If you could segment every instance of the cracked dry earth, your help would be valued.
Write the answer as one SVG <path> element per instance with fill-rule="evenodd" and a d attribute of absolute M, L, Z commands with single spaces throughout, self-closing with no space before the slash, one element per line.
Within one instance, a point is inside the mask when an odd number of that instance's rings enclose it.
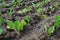
<path fill-rule="evenodd" d="M 44 29 L 44 25 L 43 24 L 45 23 L 47 27 L 50 27 L 50 24 L 51 26 L 54 20 L 53 19 L 55 15 L 60 15 L 60 7 L 59 5 L 59 10 L 56 10 L 52 16 L 48 16 L 44 19 L 40 18 L 40 15 L 37 13 L 36 12 L 27 14 L 25 15 L 29 15 L 31 19 L 31 22 L 29 24 L 28 23 L 26 27 L 23 31 L 22 30 L 20 34 L 22 35 L 18 35 L 14 32 L 9 32 L 6 30 L 5 29 L 5 28 L 6 25 L 4 23 L 3 28 L 5 30 L 5 34 L 2 36 L 0 36 L 0 40 L 60 40 L 60 27 L 57 31 L 56 29 L 56 33 L 55 31 L 54 33 L 51 37 L 47 37 L 47 33 Z M 5 19 L 9 19 L 8 15 L 4 13 L 5 11 L 9 9 L 9 8 L 12 4 L 8 2 L 12 2 L 10 1 L 7 2 L 10 4 L 9 7 L 4 9 L 3 7 L 4 10 L 1 9 L 0 11 L 4 12 L 3 13 L 3 15 L 2 15 Z M 13 16 L 12 20 L 14 18 L 15 19 L 22 20 L 24 17 L 17 15 L 15 14 L 17 14 L 17 10 L 18 12 L 17 8 L 14 12 L 16 11 L 16 12 Z M 60 1 L 60 0 L 51 0 L 50 6 L 51 4 L 52 6 L 52 2 L 56 1 Z M 24 2 L 28 1 L 26 2 L 32 1 L 32 0 L 24 0 Z M 33 0 L 35 2 L 38 2 L 40 0 Z M 22 7 L 24 7 L 23 5 Z M 14 15 L 16 15 L 15 17 Z M 43 0 L 41 0 L 41 1 L 42 1 Z M 47 5 L 47 7 L 48 7 L 48 6 Z"/>

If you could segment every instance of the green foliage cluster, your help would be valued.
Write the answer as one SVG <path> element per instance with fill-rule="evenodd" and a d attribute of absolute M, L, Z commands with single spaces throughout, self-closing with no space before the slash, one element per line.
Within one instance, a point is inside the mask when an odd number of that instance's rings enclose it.
<path fill-rule="evenodd" d="M 31 8 L 27 6 L 27 7 L 23 9 L 18 11 L 18 13 L 23 14 L 27 12 L 30 12 L 32 9 Z"/>
<path fill-rule="evenodd" d="M 36 4 L 32 3 L 33 7 L 37 10 L 37 13 L 41 14 L 43 10 L 42 8 L 38 8 L 41 6 L 50 2 L 50 0 L 45 0 L 41 2 L 39 2 Z M 54 8 L 53 10 L 51 6 L 50 8 L 53 12 Z"/>
<path fill-rule="evenodd" d="M 54 5 L 56 8 L 59 4 L 60 6 L 60 2 L 54 2 Z"/>
<path fill-rule="evenodd" d="M 32 4 L 36 9 L 40 7 L 38 6 L 41 6 L 45 4 L 47 4 L 51 1 L 49 0 L 44 0 L 44 1 L 36 3 L 37 4 L 32 3 Z"/>
<path fill-rule="evenodd" d="M 25 19 L 26 21 L 22 20 L 22 21 L 18 21 L 17 19 L 16 21 L 13 22 L 12 21 L 8 20 L 6 22 L 8 26 L 6 27 L 10 29 L 12 29 L 15 30 L 18 33 L 18 31 L 23 30 L 24 26 L 26 26 L 27 25 L 27 22 L 29 23 L 30 22 L 30 19 L 29 16 L 25 16 Z M 27 22 L 26 21 L 27 21 Z"/>
<path fill-rule="evenodd" d="M 1 27 L 0 29 L 0 35 L 4 34 L 3 33 L 3 29 Z"/>
<path fill-rule="evenodd" d="M 1 16 L 0 21 L 0 26 L 4 21 L 4 20 Z"/>
<path fill-rule="evenodd" d="M 14 8 L 13 6 L 11 7 L 10 8 L 8 12 L 7 10 L 7 14 L 10 16 L 8 17 L 12 17 L 13 12 Z"/>
<path fill-rule="evenodd" d="M 21 21 L 15 20 L 17 21 L 13 22 L 9 20 L 6 21 L 8 26 L 7 27 L 7 28 L 12 29 L 16 31 L 18 31 L 23 30 L 23 26 L 27 25 L 26 24 L 26 22 L 24 20 L 20 22 Z"/>
<path fill-rule="evenodd" d="M 27 21 L 28 24 L 30 21 L 30 17 L 29 16 L 25 16 L 25 20 Z"/>
<path fill-rule="evenodd" d="M 56 9 L 52 6 L 49 7 L 51 11 L 52 12 Z"/>
<path fill-rule="evenodd" d="M 42 8 L 38 8 L 37 11 L 37 13 L 41 14 L 43 10 Z"/>
<path fill-rule="evenodd" d="M 32 3 L 32 4 L 37 11 L 37 13 L 41 14 L 43 10 L 42 8 L 39 8 L 40 4 L 38 3 L 36 4 Z"/>
<path fill-rule="evenodd" d="M 55 30 L 59 28 L 60 24 L 60 16 L 55 16 L 54 19 L 54 25 L 51 27 L 47 29 L 47 32 L 49 36 L 52 35 L 52 32 L 53 34 Z"/>
<path fill-rule="evenodd" d="M 52 0 L 44 0 L 44 3 L 47 4 Z"/>
<path fill-rule="evenodd" d="M 14 0 L 13 2 L 13 6 L 20 6 L 22 2 L 22 0 Z"/>
<path fill-rule="evenodd" d="M 5 0 L 0 0 L 0 2 L 5 2 Z"/>

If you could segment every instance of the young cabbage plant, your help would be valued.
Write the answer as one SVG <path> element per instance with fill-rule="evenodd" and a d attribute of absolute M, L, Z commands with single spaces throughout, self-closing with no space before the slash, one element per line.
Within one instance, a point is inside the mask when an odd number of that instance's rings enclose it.
<path fill-rule="evenodd" d="M 24 14 L 25 13 L 28 11 L 27 8 L 25 8 L 22 10 Z"/>
<path fill-rule="evenodd" d="M 60 21 L 60 16 L 55 16 L 54 19 L 54 25 L 48 29 L 48 33 L 50 36 L 53 32 L 54 33 L 55 30 L 59 28 L 60 23 L 59 19 Z"/>
<path fill-rule="evenodd" d="M 23 9 L 18 11 L 18 13 L 22 15 L 28 11 L 27 8 L 25 8 Z"/>
<path fill-rule="evenodd" d="M 37 11 L 37 13 L 41 14 L 43 10 L 42 8 L 38 8 Z"/>
<path fill-rule="evenodd" d="M 52 35 L 52 32 L 53 34 L 55 30 L 55 26 L 53 26 L 47 29 L 48 36 Z"/>
<path fill-rule="evenodd" d="M 44 1 L 40 2 L 39 2 L 35 4 L 33 2 L 32 4 L 35 9 L 36 9 L 40 8 L 38 7 L 44 5 Z"/>
<path fill-rule="evenodd" d="M 48 35 L 49 36 L 53 35 L 51 34 L 54 33 L 55 29 L 55 26 L 54 26 L 47 28 L 46 24 L 44 24 L 44 28 Z"/>
<path fill-rule="evenodd" d="M 52 12 L 56 9 L 52 6 L 49 7 L 51 11 Z"/>
<path fill-rule="evenodd" d="M 51 36 L 54 32 L 54 31 L 58 29 L 60 25 L 60 16 L 55 16 L 54 19 L 54 25 L 53 26 L 48 28 L 45 26 L 44 27 L 48 34 L 48 36 Z"/>
<path fill-rule="evenodd" d="M 43 6 L 44 5 L 44 1 L 40 2 L 39 1 L 36 5 L 37 8 L 39 8 L 39 6 Z"/>
<path fill-rule="evenodd" d="M 27 7 L 23 9 L 18 11 L 18 13 L 22 14 L 23 16 L 24 13 L 29 12 L 32 10 L 31 8 L 27 6 Z"/>
<path fill-rule="evenodd" d="M 16 33 L 19 34 L 19 31 L 23 30 L 24 26 L 26 26 L 27 23 L 23 20 L 21 22 L 17 20 L 13 22 L 9 20 L 7 20 L 6 23 L 7 23 L 7 27 L 8 29 L 12 29 L 15 30 Z"/>
<path fill-rule="evenodd" d="M 54 4 L 52 4 L 56 7 L 54 8 L 58 8 L 58 7 L 60 4 L 60 2 L 54 2 Z"/>

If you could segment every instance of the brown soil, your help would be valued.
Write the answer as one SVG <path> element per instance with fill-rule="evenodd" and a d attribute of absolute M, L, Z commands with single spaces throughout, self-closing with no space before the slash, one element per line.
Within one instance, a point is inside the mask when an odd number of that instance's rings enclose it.
<path fill-rule="evenodd" d="M 14 31 L 10 31 L 6 29 L 6 22 L 5 22 L 0 26 L 4 29 L 4 33 L 0 36 L 0 40 L 60 40 L 60 27 L 57 31 L 56 29 L 56 33 L 55 31 L 54 33 L 51 37 L 47 37 L 46 31 L 44 29 L 44 24 L 43 26 L 44 22 L 47 26 L 48 27 L 53 23 L 53 19 L 55 15 L 60 15 L 60 5 L 58 10 L 57 8 L 54 12 L 53 11 L 50 15 L 48 10 L 48 14 L 45 14 L 46 15 L 48 16 L 44 19 L 36 12 L 37 11 L 32 8 L 33 10 L 30 12 L 25 13 L 24 15 L 20 15 L 18 12 L 19 10 L 25 8 L 26 3 L 28 2 L 30 3 L 26 5 L 33 7 L 32 6 L 31 2 L 36 3 L 40 1 L 44 1 L 42 0 L 24 0 L 22 3 L 21 7 L 15 7 L 15 9 L 13 13 L 13 15 L 14 16 L 10 17 L 6 14 L 6 11 L 9 11 L 9 9 L 12 5 L 12 1 L 6 0 L 7 4 L 8 4 L 10 5 L 5 7 L 1 9 L 0 8 L 0 12 L 2 12 L 2 16 L 5 20 L 6 21 L 8 19 L 12 21 L 16 21 L 14 20 L 17 19 L 21 21 L 22 20 L 23 20 L 25 15 L 31 16 L 30 17 L 31 20 L 30 23 L 28 23 L 24 29 L 24 31 L 23 29 L 20 33 L 20 35 L 17 35 Z M 51 2 L 49 4 L 42 6 L 43 7 L 41 8 L 48 7 L 54 3 L 55 2 L 59 1 L 60 3 L 60 0 L 51 0 Z M 44 14 L 44 12 L 42 13 Z M 1 3 L 0 2 L 0 4 L 1 4 Z"/>

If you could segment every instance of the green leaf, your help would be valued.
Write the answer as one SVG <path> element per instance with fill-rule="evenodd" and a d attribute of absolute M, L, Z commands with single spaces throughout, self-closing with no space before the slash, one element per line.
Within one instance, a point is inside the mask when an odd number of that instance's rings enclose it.
<path fill-rule="evenodd" d="M 59 27 L 60 23 L 59 19 L 60 21 L 60 16 L 55 16 L 54 19 L 54 23 L 55 21 L 54 26 L 56 26 L 56 29 Z"/>
<path fill-rule="evenodd" d="M 28 11 L 27 8 L 25 8 L 22 10 L 24 14 L 25 13 Z"/>
<path fill-rule="evenodd" d="M 6 21 L 8 26 L 7 27 L 7 28 L 15 30 L 17 32 L 24 29 L 22 28 L 27 24 L 23 19 L 21 22 L 18 20 L 17 20 L 14 22 L 8 20 Z"/>
<path fill-rule="evenodd" d="M 23 19 L 20 24 L 20 30 L 23 30 L 23 27 L 27 24 Z"/>
<path fill-rule="evenodd" d="M 0 0 L 0 2 L 5 2 L 5 0 Z"/>
<path fill-rule="evenodd" d="M 10 29 L 15 29 L 15 24 L 11 21 L 8 20 L 6 21 L 8 26 L 6 27 Z"/>
<path fill-rule="evenodd" d="M 20 24 L 21 22 L 17 20 L 13 23 L 15 24 L 15 28 L 18 32 L 20 29 Z"/>
<path fill-rule="evenodd" d="M 21 5 L 22 0 L 17 0 L 19 6 L 20 5 Z"/>
<path fill-rule="evenodd" d="M 37 8 L 40 8 L 38 7 L 44 5 L 44 1 L 40 2 L 39 1 L 36 5 Z"/>
<path fill-rule="evenodd" d="M 29 6 L 26 6 L 26 8 L 28 12 L 32 10 Z"/>
<path fill-rule="evenodd" d="M 25 20 L 29 23 L 30 21 L 30 17 L 29 16 L 25 16 Z"/>
<path fill-rule="evenodd" d="M 42 12 L 42 8 L 38 8 L 37 11 L 37 13 L 41 14 Z"/>
<path fill-rule="evenodd" d="M 0 18 L 0 26 L 4 21 L 4 19 L 2 18 Z"/>
<path fill-rule="evenodd" d="M 55 28 L 55 26 L 48 28 L 47 33 L 48 31 L 48 35 L 50 35 L 54 32 Z"/>
<path fill-rule="evenodd" d="M 23 23 L 23 26 L 27 24 L 23 19 L 21 22 L 22 25 Z"/>
<path fill-rule="evenodd" d="M 1 29 L 0 27 L 0 35 L 2 35 L 3 31 L 2 27 Z"/>
<path fill-rule="evenodd" d="M 54 6 L 56 6 L 60 5 L 60 2 L 54 2 Z"/>
<path fill-rule="evenodd" d="M 36 4 L 32 3 L 33 6 L 36 10 L 37 8 Z"/>
<path fill-rule="evenodd" d="M 55 22 L 58 22 L 60 18 L 59 16 L 55 16 L 54 19 Z"/>

